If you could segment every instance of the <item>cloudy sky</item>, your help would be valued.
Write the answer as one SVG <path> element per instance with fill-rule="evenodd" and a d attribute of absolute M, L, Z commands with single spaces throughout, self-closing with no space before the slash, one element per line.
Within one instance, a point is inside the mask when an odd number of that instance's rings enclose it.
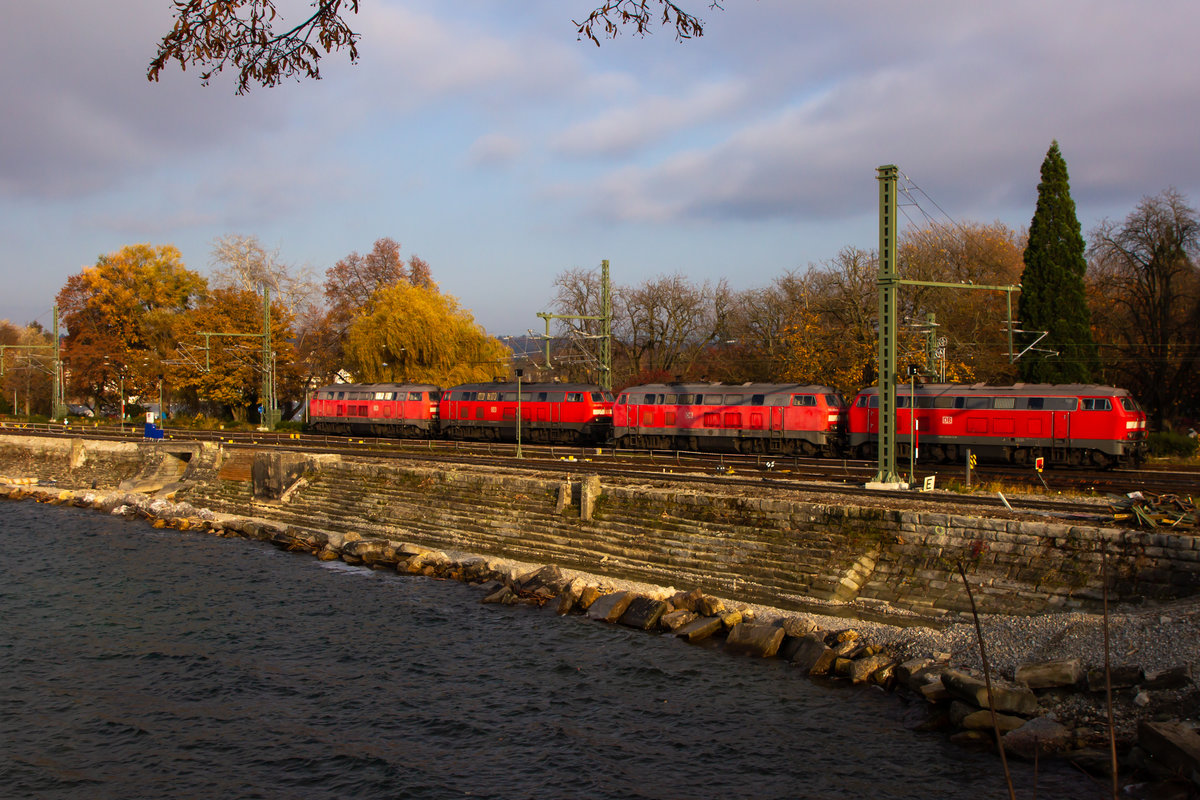
<path fill-rule="evenodd" d="M 128 243 L 175 244 L 193 270 L 209 272 L 213 238 L 230 233 L 256 236 L 289 263 L 320 277 L 336 260 L 387 235 L 430 263 L 435 279 L 495 335 L 541 329 L 556 274 L 609 259 L 619 285 L 676 272 L 745 289 L 834 256 L 841 247 L 877 245 L 875 167 L 891 162 L 954 220 L 1029 225 L 1041 161 L 1053 138 L 1063 147 L 1084 232 L 1104 218 L 1122 219 L 1142 197 L 1175 187 L 1200 206 L 1200 82 L 1195 43 L 1200 7 L 1194 0 L 1011 0 L 1001 3 L 787 0 L 727 0 L 724 11 L 709 10 L 707 0 L 682 0 L 707 22 L 703 38 L 679 43 L 665 28 L 643 39 L 626 34 L 599 47 L 575 39 L 574 26 L 599 0 L 364 0 L 353 25 L 362 35 L 357 66 L 336 55 L 323 62 L 324 78 L 236 96 L 229 75 L 200 87 L 196 71 L 170 67 L 159 84 L 146 82 L 145 67 L 171 22 L 170 0 L 41 0 L 8 4 L 0 37 L 0 278 L 0 318 L 49 325 L 55 295 L 70 275 Z"/>

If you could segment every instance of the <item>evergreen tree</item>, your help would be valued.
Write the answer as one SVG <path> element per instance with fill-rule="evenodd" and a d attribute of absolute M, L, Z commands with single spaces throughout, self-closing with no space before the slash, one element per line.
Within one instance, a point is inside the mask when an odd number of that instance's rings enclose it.
<path fill-rule="evenodd" d="M 1049 332 L 1036 349 L 1025 354 L 1017 363 L 1021 378 L 1028 382 L 1051 383 L 1089 382 L 1098 365 L 1097 348 L 1092 335 L 1084 282 L 1086 267 L 1085 244 L 1069 187 L 1067 168 L 1058 145 L 1054 140 L 1042 164 L 1036 209 L 1030 226 L 1029 241 L 1025 251 L 1018 311 L 1022 330 L 1029 332 Z M 1039 333 L 1026 333 L 1024 345 L 1031 344 Z"/>

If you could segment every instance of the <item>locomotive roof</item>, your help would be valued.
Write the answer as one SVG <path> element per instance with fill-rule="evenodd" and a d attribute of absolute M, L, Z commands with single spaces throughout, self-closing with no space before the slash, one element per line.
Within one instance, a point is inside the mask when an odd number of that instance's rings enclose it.
<path fill-rule="evenodd" d="M 997 386 L 978 383 L 976 384 L 916 384 L 915 392 L 925 394 L 955 394 L 966 393 L 989 394 L 1003 394 L 1021 396 L 1059 395 L 1063 396 L 1092 395 L 1121 396 L 1130 394 L 1126 389 L 1111 386 L 1088 384 L 1031 384 L 1019 383 L 1011 385 Z M 878 394 L 878 386 L 861 389 L 860 394 Z M 897 394 L 909 391 L 907 384 L 897 384 Z"/>
<path fill-rule="evenodd" d="M 791 393 L 795 392 L 814 393 L 837 393 L 835 389 L 823 385 L 751 383 L 737 384 L 711 383 L 679 383 L 663 384 L 659 383 L 626 387 L 622 392 L 657 393 L 706 393 L 711 392 L 757 394 Z"/>
<path fill-rule="evenodd" d="M 440 391 L 441 387 L 432 384 L 418 383 L 337 383 L 320 387 L 317 391 L 335 390 L 340 391 L 397 391 L 401 390 L 408 391 Z"/>
<path fill-rule="evenodd" d="M 561 391 L 584 392 L 600 392 L 599 385 L 580 383 L 532 382 L 520 381 L 521 391 Z M 499 382 L 486 382 L 463 384 L 451 387 L 446 391 L 515 391 L 518 385 L 516 381 L 503 381 Z"/>

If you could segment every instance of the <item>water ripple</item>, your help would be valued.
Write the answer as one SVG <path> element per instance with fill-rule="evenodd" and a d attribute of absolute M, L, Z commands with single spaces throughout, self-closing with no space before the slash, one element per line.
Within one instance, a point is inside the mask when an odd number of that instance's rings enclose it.
<path fill-rule="evenodd" d="M 1002 796 L 1004 783 L 994 759 L 957 750 L 937 736 L 910 732 L 897 699 L 881 693 L 820 686 L 800 677 L 780 662 L 732 658 L 708 648 L 575 617 L 558 618 L 548 609 L 484 607 L 471 587 L 303 558 L 257 543 L 162 530 L 64 507 L 5 503 L 6 558 L 0 561 L 0 597 L 6 617 L 0 641 L 0 795 L 27 798 L 498 798 L 901 798 Z M 1040 794 L 1066 798 L 1092 796 L 1077 777 L 1044 768 Z"/>

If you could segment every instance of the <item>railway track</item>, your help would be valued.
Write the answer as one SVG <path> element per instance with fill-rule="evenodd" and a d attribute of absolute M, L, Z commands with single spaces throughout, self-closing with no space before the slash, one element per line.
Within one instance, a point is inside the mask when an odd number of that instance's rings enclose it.
<path fill-rule="evenodd" d="M 916 503 L 1002 513 L 1048 515 L 1064 519 L 1111 520 L 1111 511 L 1103 502 L 1106 495 L 1123 495 L 1133 491 L 1191 496 L 1200 493 L 1200 468 L 1158 466 L 1135 470 L 1097 471 L 1062 469 L 1040 475 L 1031 469 L 983 464 L 971 472 L 969 488 L 965 466 L 917 464 L 915 488 L 931 476 L 935 487 L 952 490 L 931 492 L 863 488 L 876 475 L 876 463 L 851 459 L 822 459 L 786 456 L 692 453 L 676 451 L 636 451 L 561 445 L 523 445 L 519 459 L 516 446 L 509 443 L 413 440 L 257 431 L 203 431 L 167 428 L 162 442 L 213 441 L 236 447 L 270 447 L 294 451 L 335 453 L 353 457 L 386 458 L 568 474 L 585 470 L 606 477 L 630 481 L 714 486 L 741 491 L 787 491 L 885 499 L 895 504 Z M 142 429 L 128 426 L 38 424 L 18 426 L 7 423 L 0 425 L 0 433 L 94 438 L 118 441 L 143 441 Z M 1008 500 L 1005 495 L 1020 494 L 1020 500 Z"/>

